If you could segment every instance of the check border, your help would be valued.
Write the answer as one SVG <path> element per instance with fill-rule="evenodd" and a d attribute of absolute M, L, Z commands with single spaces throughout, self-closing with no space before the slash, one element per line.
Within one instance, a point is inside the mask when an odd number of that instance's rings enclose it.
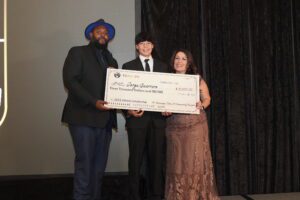
<path fill-rule="evenodd" d="M 195 106 L 195 110 L 191 110 L 190 107 L 186 110 L 182 109 L 176 109 L 172 108 L 172 109 L 169 108 L 170 106 L 166 109 L 164 108 L 158 108 L 148 107 L 144 104 L 142 108 L 137 106 L 134 106 L 134 102 L 124 102 L 110 103 L 108 98 L 107 95 L 110 91 L 109 87 L 112 85 L 109 82 L 112 80 L 109 80 L 111 76 L 116 76 L 119 72 L 119 75 L 124 73 L 129 74 L 141 74 L 146 73 L 150 76 L 149 72 L 152 75 L 175 76 L 173 77 L 183 76 L 181 77 L 192 79 L 191 82 L 194 82 L 195 85 L 194 85 L 193 89 L 197 91 L 192 91 L 195 97 L 195 104 L 199 101 L 200 97 L 199 90 L 199 75 L 177 74 L 172 73 L 150 72 L 139 71 L 133 70 L 113 69 L 109 68 L 107 71 L 106 83 L 105 90 L 105 96 L 104 100 L 108 102 L 107 107 L 119 109 L 132 110 L 137 110 L 141 109 L 147 111 L 160 112 L 164 112 L 166 111 L 176 113 L 194 114 L 198 114 L 200 113 L 199 109 L 196 109 L 196 104 Z M 136 103 L 145 103 L 140 101 Z M 187 106 L 182 104 L 182 107 Z M 192 98 L 194 97 L 190 97 L 188 98 Z M 191 106 L 191 104 L 188 105 Z"/>

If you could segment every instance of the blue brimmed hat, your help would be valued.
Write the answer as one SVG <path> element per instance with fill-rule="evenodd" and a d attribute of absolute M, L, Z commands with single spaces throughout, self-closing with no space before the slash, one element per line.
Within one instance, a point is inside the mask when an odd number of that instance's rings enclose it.
<path fill-rule="evenodd" d="M 86 39 L 90 40 L 91 38 L 90 39 L 90 34 L 94 29 L 95 28 L 99 26 L 105 26 L 108 31 L 109 40 L 113 39 L 115 35 L 115 29 L 112 24 L 106 23 L 103 19 L 99 19 L 99 20 L 88 25 L 85 30 L 85 35 Z"/>

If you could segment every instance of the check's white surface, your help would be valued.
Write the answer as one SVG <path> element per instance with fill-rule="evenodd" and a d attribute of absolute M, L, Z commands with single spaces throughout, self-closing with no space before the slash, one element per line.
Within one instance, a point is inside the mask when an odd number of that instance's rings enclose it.
<path fill-rule="evenodd" d="M 147 72 L 141 71 L 114 69 L 108 69 L 107 73 L 105 93 L 105 99 L 108 103 L 107 106 L 113 108 L 139 110 L 162 112 L 166 111 L 176 113 L 184 113 L 199 114 L 199 110 L 196 108 L 196 104 L 199 100 L 199 75 L 191 75 L 167 73 Z"/>

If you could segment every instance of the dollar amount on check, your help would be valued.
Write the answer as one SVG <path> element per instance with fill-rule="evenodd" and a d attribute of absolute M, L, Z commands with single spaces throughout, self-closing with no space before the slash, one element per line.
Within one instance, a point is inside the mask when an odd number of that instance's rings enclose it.
<path fill-rule="evenodd" d="M 199 110 L 196 108 L 196 104 L 199 100 L 199 75 L 191 75 L 167 73 L 149 72 L 129 70 L 113 69 L 108 69 L 107 73 L 105 93 L 105 101 L 108 102 L 107 106 L 111 108 L 115 108 L 131 110 L 140 110 L 160 112 L 184 113 L 199 114 Z"/>

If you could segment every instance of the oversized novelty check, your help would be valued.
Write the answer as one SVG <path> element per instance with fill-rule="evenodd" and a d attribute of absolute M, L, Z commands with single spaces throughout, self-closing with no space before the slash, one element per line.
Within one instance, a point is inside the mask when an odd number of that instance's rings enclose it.
<path fill-rule="evenodd" d="M 107 107 L 114 108 L 136 110 L 140 110 L 162 112 L 182 113 L 199 114 L 199 110 L 196 108 L 196 104 L 199 100 L 199 75 L 191 75 L 167 73 L 147 72 L 141 71 L 114 69 L 108 69 L 107 73 L 105 93 L 105 101 L 108 101 Z"/>

